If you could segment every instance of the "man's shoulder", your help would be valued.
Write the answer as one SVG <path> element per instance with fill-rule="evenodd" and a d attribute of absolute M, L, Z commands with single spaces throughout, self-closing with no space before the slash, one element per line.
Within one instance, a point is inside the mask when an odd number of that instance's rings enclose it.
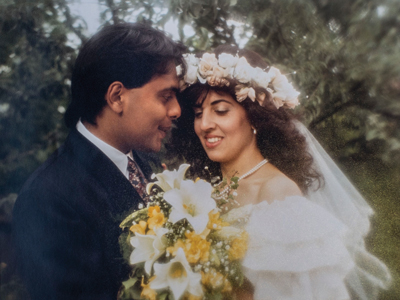
<path fill-rule="evenodd" d="M 41 186 L 45 185 L 48 186 L 52 182 L 56 180 L 61 177 L 68 177 L 69 170 L 73 169 L 77 166 L 72 155 L 68 155 L 68 153 L 65 149 L 65 145 L 63 145 L 50 155 L 48 159 L 33 172 L 25 183 L 21 191 L 21 192 L 25 190 L 34 186 Z"/>
<path fill-rule="evenodd" d="M 32 173 L 24 184 L 19 194 L 34 194 L 53 193 L 62 192 L 67 189 L 71 189 L 73 185 L 77 185 L 83 181 L 88 177 L 87 173 L 87 164 L 81 163 L 88 160 L 81 157 L 85 152 L 90 151 L 93 153 L 96 149 L 85 149 L 91 147 L 90 144 L 85 142 L 82 137 L 82 143 L 79 139 L 76 132 L 71 132 L 64 144 L 51 154 L 47 160 Z"/>

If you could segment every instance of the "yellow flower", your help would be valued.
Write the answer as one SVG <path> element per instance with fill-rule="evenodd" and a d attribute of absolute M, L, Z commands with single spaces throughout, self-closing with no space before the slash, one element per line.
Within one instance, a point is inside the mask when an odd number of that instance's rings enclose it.
<path fill-rule="evenodd" d="M 178 240 L 174 245 L 174 246 L 169 247 L 168 246 L 167 251 L 170 253 L 174 256 L 176 256 L 178 249 L 180 248 L 184 249 L 185 247 L 185 245 L 182 240 Z"/>
<path fill-rule="evenodd" d="M 185 234 L 186 238 L 185 243 L 185 249 L 184 247 L 185 254 L 189 263 L 196 263 L 200 260 L 203 262 L 207 262 L 209 258 L 210 251 L 209 250 L 211 242 L 206 241 L 201 235 L 197 235 L 194 231 Z"/>
<path fill-rule="evenodd" d="M 134 233 L 138 233 L 144 235 L 145 235 L 146 229 L 147 229 L 147 225 L 146 221 L 142 221 L 142 220 L 138 222 L 140 223 L 134 225 L 130 227 L 130 231 Z"/>
<path fill-rule="evenodd" d="M 224 286 L 221 292 L 224 293 L 228 293 L 232 292 L 232 286 L 229 280 L 225 277 L 224 280 Z"/>
<path fill-rule="evenodd" d="M 247 250 L 248 235 L 245 231 L 241 233 L 239 237 L 235 238 L 232 242 L 231 246 L 229 250 L 229 257 L 231 260 L 235 260 L 243 258 Z"/>
<path fill-rule="evenodd" d="M 178 248 L 182 248 L 189 263 L 197 263 L 200 259 L 202 262 L 206 262 L 209 260 L 210 250 L 210 242 L 206 241 L 202 235 L 198 235 L 193 231 L 185 234 L 186 238 L 185 242 L 178 240 L 173 246 L 166 249 L 174 256 L 176 255 Z"/>
<path fill-rule="evenodd" d="M 156 233 L 151 229 L 147 231 L 146 235 L 156 235 Z"/>
<path fill-rule="evenodd" d="M 222 221 L 220 217 L 220 213 L 218 212 L 214 213 L 212 210 L 210 213 L 209 211 L 209 221 L 207 226 L 209 229 L 220 230 L 222 227 L 230 225 L 229 224 L 229 223 Z"/>
<path fill-rule="evenodd" d="M 156 277 L 154 276 L 152 277 L 151 277 L 148 284 L 144 284 L 144 278 L 142 278 L 142 280 L 141 285 L 143 289 L 141 294 L 141 298 L 142 297 L 146 299 L 152 300 L 156 300 L 157 294 L 158 293 L 154 290 L 150 288 L 150 282 Z"/>
<path fill-rule="evenodd" d="M 156 228 L 160 228 L 165 222 L 165 218 L 162 212 L 161 211 L 159 206 L 151 206 L 153 207 L 149 207 L 148 214 L 149 218 L 147 222 L 148 223 L 148 227 L 153 230 Z"/>

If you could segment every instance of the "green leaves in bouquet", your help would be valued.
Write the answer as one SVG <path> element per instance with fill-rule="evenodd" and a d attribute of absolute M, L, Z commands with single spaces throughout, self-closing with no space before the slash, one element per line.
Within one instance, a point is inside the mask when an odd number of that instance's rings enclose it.
<path fill-rule="evenodd" d="M 164 291 L 157 295 L 157 300 L 174 300 L 170 295 L 169 291 Z"/>
<path fill-rule="evenodd" d="M 122 289 L 120 290 L 118 300 L 123 300 L 142 299 L 141 296 L 142 289 L 141 284 L 142 279 L 145 274 L 144 271 L 144 263 L 138 263 L 140 264 L 136 264 L 132 271 L 131 276 L 128 280 L 122 282 Z"/>
<path fill-rule="evenodd" d="M 239 182 L 239 177 L 235 176 L 231 178 L 231 189 L 235 190 L 239 187 L 238 180 Z"/>
<path fill-rule="evenodd" d="M 231 177 L 229 183 L 227 179 L 228 178 L 223 178 L 221 182 L 217 184 L 214 184 L 214 188 L 213 197 L 217 202 L 219 207 L 225 206 L 224 207 L 224 209 L 228 209 L 228 210 L 238 205 L 238 204 L 235 199 L 236 191 L 237 190 L 239 186 L 238 181 L 239 183 L 239 177 L 235 176 L 234 176 L 232 177 Z"/>
<path fill-rule="evenodd" d="M 140 282 L 138 278 L 129 278 L 129 279 L 123 282 L 122 285 L 123 285 L 118 298 L 120 300 L 139 299 L 140 299 L 140 295 L 141 291 L 134 288 L 136 283 Z"/>
<path fill-rule="evenodd" d="M 119 237 L 119 240 L 120 250 L 125 261 L 129 262 L 130 255 L 132 252 L 133 248 L 129 242 L 132 235 L 132 232 L 129 231 L 129 229 L 133 224 L 133 222 L 137 222 L 140 220 L 146 220 L 148 217 L 148 208 L 145 208 L 134 212 L 127 217 L 121 222 L 120 226 L 123 230 L 123 231 Z"/>
<path fill-rule="evenodd" d="M 225 294 L 224 296 L 221 292 L 217 292 L 213 291 L 215 292 L 206 292 L 205 295 L 205 299 L 210 300 L 222 300 L 226 299 Z"/>
<path fill-rule="evenodd" d="M 124 229 L 133 225 L 133 222 L 137 222 L 140 220 L 144 220 L 148 218 L 147 216 L 148 214 L 148 208 L 145 208 L 134 212 L 127 217 L 121 222 L 120 227 L 120 228 Z"/>
<path fill-rule="evenodd" d="M 242 285 L 244 280 L 244 276 L 242 271 L 241 266 L 239 261 L 232 261 L 230 265 L 231 272 L 228 277 L 231 282 L 234 286 L 240 286 Z"/>
<path fill-rule="evenodd" d="M 129 262 L 130 255 L 132 252 L 133 248 L 130 243 L 129 241 L 132 235 L 132 234 L 130 231 L 126 230 L 119 236 L 119 242 L 120 250 L 122 254 L 123 259 L 128 262 Z"/>

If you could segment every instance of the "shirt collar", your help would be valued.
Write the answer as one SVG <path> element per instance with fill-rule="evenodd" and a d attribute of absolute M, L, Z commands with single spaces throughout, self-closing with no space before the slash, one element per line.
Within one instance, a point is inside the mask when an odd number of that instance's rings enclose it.
<path fill-rule="evenodd" d="M 125 177 L 129 179 L 129 173 L 127 169 L 128 163 L 128 155 L 132 158 L 133 159 L 131 152 L 129 154 L 125 154 L 103 141 L 88 130 L 83 124 L 80 119 L 76 125 L 76 129 L 86 138 L 104 153 L 117 167 L 124 175 Z"/>

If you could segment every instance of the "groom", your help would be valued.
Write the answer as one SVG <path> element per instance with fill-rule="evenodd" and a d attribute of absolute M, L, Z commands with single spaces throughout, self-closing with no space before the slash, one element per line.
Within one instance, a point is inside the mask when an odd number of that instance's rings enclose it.
<path fill-rule="evenodd" d="M 120 232 L 119 223 L 130 212 L 146 201 L 145 190 L 146 178 L 151 171 L 146 161 L 141 160 L 136 151 L 155 152 L 160 150 L 161 144 L 174 119 L 180 116 L 180 109 L 175 94 L 178 88 L 175 64 L 181 64 L 182 47 L 159 31 L 147 25 L 125 23 L 106 27 L 93 36 L 81 49 L 76 61 L 71 81 L 72 101 L 65 115 L 66 124 L 71 130 L 65 144 L 54 153 L 26 182 L 16 202 L 13 214 L 15 247 L 20 274 L 30 293 L 32 300 L 65 299 L 116 299 L 121 283 L 128 276 L 129 268 L 121 256 L 118 240 Z"/>

